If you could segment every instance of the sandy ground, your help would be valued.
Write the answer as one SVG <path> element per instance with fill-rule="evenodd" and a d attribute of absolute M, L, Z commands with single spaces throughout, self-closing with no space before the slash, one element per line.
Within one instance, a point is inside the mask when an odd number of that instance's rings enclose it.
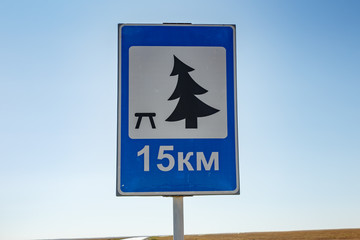
<path fill-rule="evenodd" d="M 355 240 L 360 240 L 360 229 L 342 229 L 340 230 L 324 230 L 302 231 L 278 232 L 250 233 L 226 234 L 195 235 L 185 236 L 185 240 L 248 240 L 334 240 L 338 239 Z M 155 240 L 170 240 L 174 238 L 170 237 L 152 237 L 148 239 Z"/>
<path fill-rule="evenodd" d="M 130 238 L 125 238 L 121 240 L 146 240 L 149 238 L 147 237 L 132 237 Z"/>
<path fill-rule="evenodd" d="M 281 232 L 269 232 L 247 233 L 219 234 L 199 235 L 186 235 L 184 240 L 341 240 L 360 240 L 360 228 L 358 229 L 350 229 L 328 230 L 297 231 Z M 171 240 L 174 238 L 171 236 L 152 236 L 154 237 L 129 238 L 127 239 L 136 240 Z M 124 240 L 127 238 L 90 238 L 86 240 Z"/>

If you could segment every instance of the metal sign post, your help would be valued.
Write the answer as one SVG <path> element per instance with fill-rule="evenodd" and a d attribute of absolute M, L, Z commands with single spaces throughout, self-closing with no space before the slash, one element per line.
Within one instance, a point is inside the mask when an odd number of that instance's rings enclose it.
<path fill-rule="evenodd" d="M 183 204 L 183 196 L 177 196 L 173 197 L 173 230 L 174 240 L 184 240 L 184 223 Z"/>

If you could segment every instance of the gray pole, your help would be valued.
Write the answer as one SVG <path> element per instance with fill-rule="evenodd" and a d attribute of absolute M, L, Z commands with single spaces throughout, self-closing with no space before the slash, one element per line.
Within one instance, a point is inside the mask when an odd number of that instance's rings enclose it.
<path fill-rule="evenodd" d="M 173 232 L 174 236 L 174 240 L 184 240 L 184 224 L 183 205 L 183 197 L 181 196 L 177 196 L 173 197 L 173 227 L 174 231 Z"/>

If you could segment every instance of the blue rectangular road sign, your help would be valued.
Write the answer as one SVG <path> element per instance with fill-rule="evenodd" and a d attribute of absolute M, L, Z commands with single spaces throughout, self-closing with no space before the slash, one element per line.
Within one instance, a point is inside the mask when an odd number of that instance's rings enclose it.
<path fill-rule="evenodd" d="M 237 128 L 235 25 L 154 24 L 118 24 L 118 102 L 117 163 L 117 196 L 168 195 L 202 195 L 239 194 L 239 178 Z"/>

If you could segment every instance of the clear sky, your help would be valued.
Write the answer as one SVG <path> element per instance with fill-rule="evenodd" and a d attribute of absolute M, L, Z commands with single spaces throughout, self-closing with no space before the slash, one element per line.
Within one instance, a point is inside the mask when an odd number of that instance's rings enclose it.
<path fill-rule="evenodd" d="M 117 41 L 117 23 L 132 23 L 190 22 L 196 24 L 237 24 L 237 68 L 241 196 L 199 196 L 184 199 L 185 217 L 185 233 L 208 233 L 343 228 L 360 228 L 360 2 L 355 0 L 339 1 L 328 0 L 294 1 L 265 0 L 237 1 L 188 0 L 174 1 L 66 1 L 13 1 L 0 2 L 0 239 L 37 239 L 172 234 L 172 199 L 161 197 L 115 197 L 116 163 Z"/>

